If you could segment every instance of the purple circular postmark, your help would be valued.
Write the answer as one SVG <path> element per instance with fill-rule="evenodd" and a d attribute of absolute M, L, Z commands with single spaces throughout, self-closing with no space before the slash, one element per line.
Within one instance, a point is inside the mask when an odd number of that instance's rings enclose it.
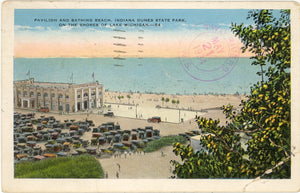
<path fill-rule="evenodd" d="M 203 25 L 203 29 L 191 40 L 187 41 L 182 41 L 182 43 L 179 60 L 183 68 L 188 75 L 197 80 L 202 81 L 216 81 L 226 77 L 230 74 L 236 65 L 239 59 L 240 48 L 237 44 L 232 34 L 226 30 L 216 25 L 211 25 Z"/>

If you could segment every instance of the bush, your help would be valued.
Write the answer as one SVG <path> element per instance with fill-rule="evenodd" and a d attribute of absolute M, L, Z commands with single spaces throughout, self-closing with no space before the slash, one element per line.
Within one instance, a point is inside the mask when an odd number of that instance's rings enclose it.
<path fill-rule="evenodd" d="M 161 139 L 149 142 L 144 150 L 146 152 L 152 152 L 160 149 L 165 146 L 169 146 L 173 144 L 178 142 L 183 144 L 187 142 L 187 139 L 182 136 L 164 136 L 166 137 L 162 137 Z"/>
<path fill-rule="evenodd" d="M 25 162 L 15 165 L 15 178 L 103 178 L 104 176 L 102 168 L 99 162 L 93 157 L 89 155 L 81 155 L 74 157 L 65 157 L 49 159 L 33 162 Z"/>

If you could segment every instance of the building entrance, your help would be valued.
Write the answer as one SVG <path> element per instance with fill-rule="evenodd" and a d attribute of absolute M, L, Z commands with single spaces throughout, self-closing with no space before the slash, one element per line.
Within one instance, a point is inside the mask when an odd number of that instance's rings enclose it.
<path fill-rule="evenodd" d="M 87 109 L 88 107 L 88 101 L 84 101 L 84 109 Z"/>
<path fill-rule="evenodd" d="M 26 100 L 23 101 L 23 106 L 24 108 L 28 108 L 28 101 Z"/>

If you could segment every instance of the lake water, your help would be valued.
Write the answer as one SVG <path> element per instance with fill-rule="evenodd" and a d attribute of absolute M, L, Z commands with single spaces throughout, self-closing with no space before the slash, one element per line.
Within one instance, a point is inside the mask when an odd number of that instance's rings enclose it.
<path fill-rule="evenodd" d="M 35 79 L 35 81 L 47 82 L 84 83 L 93 82 L 92 74 L 94 73 L 94 80 L 97 80 L 104 85 L 105 89 L 111 91 L 151 93 L 182 94 L 233 94 L 237 92 L 241 94 L 249 93 L 251 84 L 252 85 L 261 79 L 256 73 L 261 68 L 251 65 L 250 59 L 246 58 L 237 58 L 233 59 L 227 58 L 205 58 L 207 59 L 191 58 L 127 58 L 123 60 L 110 58 L 14 58 L 14 80 L 23 80 L 28 78 L 27 73 L 30 70 L 30 77 Z"/>

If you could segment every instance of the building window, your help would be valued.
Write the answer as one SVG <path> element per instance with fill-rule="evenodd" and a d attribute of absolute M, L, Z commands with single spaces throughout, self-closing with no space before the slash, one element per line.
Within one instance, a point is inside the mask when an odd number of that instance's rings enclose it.
<path fill-rule="evenodd" d="M 44 93 L 44 97 L 48 97 L 48 93 Z"/>
<path fill-rule="evenodd" d="M 17 91 L 17 93 L 20 97 L 21 94 L 21 91 Z"/>
<path fill-rule="evenodd" d="M 84 97 L 87 97 L 88 95 L 88 93 L 84 93 Z"/>
<path fill-rule="evenodd" d="M 24 96 L 27 96 L 28 95 L 27 91 L 24 91 Z"/>
<path fill-rule="evenodd" d="M 95 91 L 92 91 L 91 95 L 94 96 L 95 96 Z"/>
<path fill-rule="evenodd" d="M 66 111 L 69 112 L 70 110 L 70 105 L 68 104 L 66 104 Z"/>
<path fill-rule="evenodd" d="M 59 111 L 63 111 L 63 103 L 61 102 L 59 102 Z"/>
<path fill-rule="evenodd" d="M 80 95 L 78 95 L 77 98 L 80 98 Z"/>
<path fill-rule="evenodd" d="M 69 99 L 69 95 L 66 95 L 65 98 L 68 99 Z"/>
<path fill-rule="evenodd" d="M 56 102 L 52 102 L 51 110 L 56 110 Z"/>
<path fill-rule="evenodd" d="M 63 95 L 61 94 L 59 94 L 59 99 L 63 99 Z"/>
<path fill-rule="evenodd" d="M 34 97 L 34 92 L 30 92 L 30 97 Z"/>
<path fill-rule="evenodd" d="M 39 92 L 37 94 L 39 98 L 41 95 L 41 93 Z"/>
<path fill-rule="evenodd" d="M 55 98 L 55 94 L 53 92 L 52 97 L 53 98 Z"/>

